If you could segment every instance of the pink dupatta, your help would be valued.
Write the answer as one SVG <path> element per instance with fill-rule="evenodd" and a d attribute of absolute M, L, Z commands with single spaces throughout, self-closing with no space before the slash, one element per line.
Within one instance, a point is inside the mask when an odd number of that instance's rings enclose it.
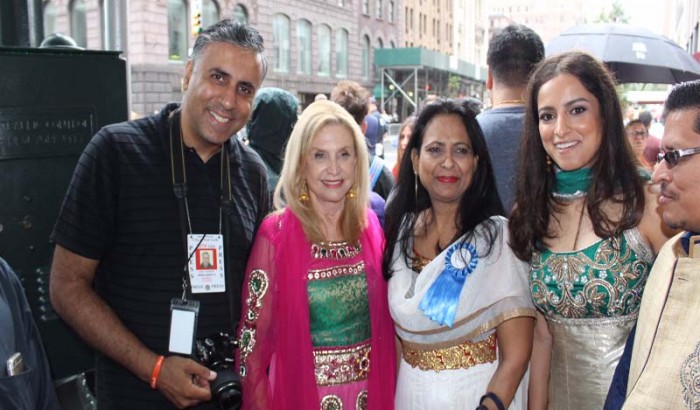
<path fill-rule="evenodd" d="M 255 324 L 255 345 L 242 363 L 238 352 L 239 362 L 245 366 L 247 374 L 243 379 L 244 409 L 320 409 L 320 401 L 316 384 L 310 330 L 308 297 L 306 276 L 311 260 L 311 244 L 305 237 L 299 219 L 287 208 L 283 213 L 270 216 L 262 224 L 248 264 L 243 295 L 243 307 L 242 330 L 252 323 L 245 318 L 251 307 L 249 283 L 251 273 L 260 268 L 268 273 L 269 289 L 263 298 Z M 387 286 L 380 269 L 384 244 L 383 233 L 375 214 L 368 210 L 368 225 L 360 238 L 366 270 L 372 335 L 368 387 L 368 408 L 380 410 L 393 409 L 396 374 L 394 329 L 388 306 Z M 270 366 L 269 377 L 265 370 Z"/>

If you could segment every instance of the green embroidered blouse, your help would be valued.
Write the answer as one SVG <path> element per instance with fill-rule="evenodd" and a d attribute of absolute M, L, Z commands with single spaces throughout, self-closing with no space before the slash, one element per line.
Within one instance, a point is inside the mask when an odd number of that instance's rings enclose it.
<path fill-rule="evenodd" d="M 531 261 L 530 286 L 536 307 L 547 316 L 570 318 L 594 318 L 623 316 L 638 312 L 644 287 L 655 255 L 637 229 L 632 229 L 615 238 L 606 238 L 580 251 L 554 253 L 548 250 L 534 253 Z"/>

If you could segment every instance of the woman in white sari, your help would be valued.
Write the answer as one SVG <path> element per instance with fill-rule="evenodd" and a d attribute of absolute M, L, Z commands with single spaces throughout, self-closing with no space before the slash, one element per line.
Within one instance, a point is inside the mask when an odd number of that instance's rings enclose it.
<path fill-rule="evenodd" d="M 526 373 L 531 352 L 534 310 L 527 283 L 528 265 L 515 258 L 508 245 L 507 222 L 496 189 L 491 165 L 483 135 L 472 113 L 450 100 L 438 100 L 421 110 L 401 165 L 395 195 L 387 207 L 386 232 L 387 244 L 384 261 L 384 270 L 389 278 L 389 302 L 400 344 L 401 355 L 395 404 L 397 409 L 526 409 Z"/>

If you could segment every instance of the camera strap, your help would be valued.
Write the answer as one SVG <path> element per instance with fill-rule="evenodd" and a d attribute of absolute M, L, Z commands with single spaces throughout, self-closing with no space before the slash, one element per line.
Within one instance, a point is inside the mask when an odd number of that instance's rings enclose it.
<path fill-rule="evenodd" d="M 181 300 L 185 302 L 192 293 L 193 285 L 190 278 L 190 267 L 192 258 L 199 247 L 207 237 L 217 236 L 203 234 L 194 247 L 188 245 L 188 232 L 192 233 L 192 229 L 187 200 L 187 185 L 183 135 L 179 109 L 172 112 L 169 118 L 169 149 L 173 192 L 177 200 L 184 256 L 182 283 L 183 292 Z M 223 234 L 223 263 L 224 283 L 226 278 L 232 278 L 229 282 L 232 286 L 225 291 L 229 307 L 230 319 L 229 323 L 234 324 L 238 322 L 240 307 L 234 303 L 234 295 L 240 295 L 240 284 L 238 278 L 232 277 L 230 249 L 226 247 L 231 243 L 230 218 L 233 209 L 229 152 L 227 143 L 224 143 L 221 149 L 221 158 L 220 185 L 221 193 L 219 211 L 219 235 Z M 175 121 L 179 122 L 178 132 L 174 132 Z M 195 235 L 189 235 L 191 240 Z M 226 189 L 223 181 L 226 181 Z"/>

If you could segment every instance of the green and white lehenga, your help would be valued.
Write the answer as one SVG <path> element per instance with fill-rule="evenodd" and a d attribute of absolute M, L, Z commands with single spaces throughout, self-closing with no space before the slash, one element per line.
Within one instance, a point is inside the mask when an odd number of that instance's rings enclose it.
<path fill-rule="evenodd" d="M 602 409 L 614 371 L 621 355 L 628 335 L 638 316 L 642 295 L 654 258 L 654 253 L 636 228 L 632 229 L 617 237 L 604 239 L 582 250 L 556 253 L 550 251 L 534 252 L 531 263 L 530 288 L 536 307 L 546 318 L 553 339 L 549 391 L 549 408 L 558 410 L 575 409 Z"/>

